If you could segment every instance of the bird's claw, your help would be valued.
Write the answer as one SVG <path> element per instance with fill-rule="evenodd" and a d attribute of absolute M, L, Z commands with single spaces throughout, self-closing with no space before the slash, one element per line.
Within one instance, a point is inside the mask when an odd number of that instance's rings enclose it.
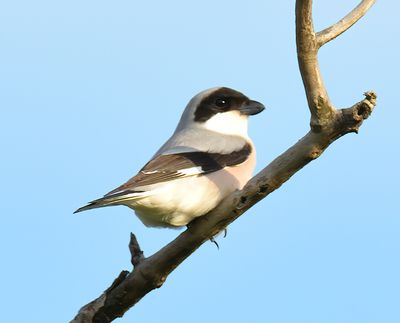
<path fill-rule="evenodd" d="M 215 239 L 213 238 L 215 237 L 212 237 L 208 240 L 210 240 L 210 242 L 214 243 L 216 246 L 219 251 L 219 245 Z"/>

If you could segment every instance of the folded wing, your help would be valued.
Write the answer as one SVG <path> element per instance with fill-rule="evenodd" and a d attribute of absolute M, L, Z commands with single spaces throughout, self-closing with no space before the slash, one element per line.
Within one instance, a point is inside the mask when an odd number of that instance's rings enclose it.
<path fill-rule="evenodd" d="M 250 155 L 252 148 L 250 144 L 246 143 L 243 147 L 228 154 L 195 151 L 170 154 L 164 154 L 157 156 L 149 162 L 141 169 L 137 175 L 133 177 L 124 184 L 105 195 L 105 198 L 125 192 L 140 191 L 145 186 L 151 185 L 176 179 L 189 176 L 198 176 L 214 172 L 229 166 L 231 167 L 243 163 Z"/>
<path fill-rule="evenodd" d="M 200 176 L 220 170 L 226 167 L 232 167 L 245 162 L 251 153 L 252 149 L 251 145 L 247 143 L 244 146 L 230 153 L 218 153 L 195 151 L 184 152 L 158 155 L 149 162 L 133 177 L 125 183 L 108 193 L 102 198 L 92 201 L 87 205 L 76 210 L 75 213 L 91 209 L 113 205 L 123 204 L 124 201 L 144 197 L 148 188 L 152 185 L 190 176 Z"/>

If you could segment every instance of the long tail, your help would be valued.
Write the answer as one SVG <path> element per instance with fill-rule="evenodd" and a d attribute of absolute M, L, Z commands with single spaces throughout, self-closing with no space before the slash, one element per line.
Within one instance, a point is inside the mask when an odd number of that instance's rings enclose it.
<path fill-rule="evenodd" d="M 108 203 L 102 202 L 97 200 L 95 201 L 89 202 L 87 205 L 79 208 L 77 210 L 73 212 L 74 214 L 80 212 L 96 208 L 104 207 L 114 205 L 116 205 L 111 203 L 113 202 Z"/>
<path fill-rule="evenodd" d="M 144 192 L 134 192 L 130 191 L 132 192 L 122 192 L 101 198 L 90 202 L 85 206 L 78 208 L 75 212 L 74 210 L 74 214 L 80 212 L 96 208 L 106 207 L 109 206 L 125 204 L 124 202 L 128 200 L 133 200 L 144 197 Z"/>

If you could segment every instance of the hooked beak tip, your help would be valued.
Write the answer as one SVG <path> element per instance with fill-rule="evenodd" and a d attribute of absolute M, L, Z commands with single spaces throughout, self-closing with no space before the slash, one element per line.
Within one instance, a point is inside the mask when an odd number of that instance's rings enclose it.
<path fill-rule="evenodd" d="M 242 114 L 250 116 L 251 115 L 255 115 L 265 110 L 265 106 L 261 103 L 257 101 L 251 100 L 247 101 L 249 102 L 244 103 L 240 110 Z"/>

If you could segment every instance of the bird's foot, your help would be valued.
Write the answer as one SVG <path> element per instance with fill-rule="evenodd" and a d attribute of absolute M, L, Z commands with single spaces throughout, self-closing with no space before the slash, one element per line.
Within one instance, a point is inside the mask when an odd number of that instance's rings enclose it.
<path fill-rule="evenodd" d="M 217 237 L 222 231 L 221 232 L 216 235 L 217 236 L 212 237 L 208 240 L 210 240 L 210 242 L 214 243 L 217 247 L 219 250 L 219 245 L 215 239 L 215 237 Z M 226 238 L 227 234 L 227 228 L 224 228 L 223 230 L 224 234 L 223 232 L 223 238 Z"/>
<path fill-rule="evenodd" d="M 219 245 L 215 239 L 213 238 L 215 237 L 212 237 L 208 240 L 210 240 L 210 242 L 214 243 L 216 246 L 219 251 Z"/>

